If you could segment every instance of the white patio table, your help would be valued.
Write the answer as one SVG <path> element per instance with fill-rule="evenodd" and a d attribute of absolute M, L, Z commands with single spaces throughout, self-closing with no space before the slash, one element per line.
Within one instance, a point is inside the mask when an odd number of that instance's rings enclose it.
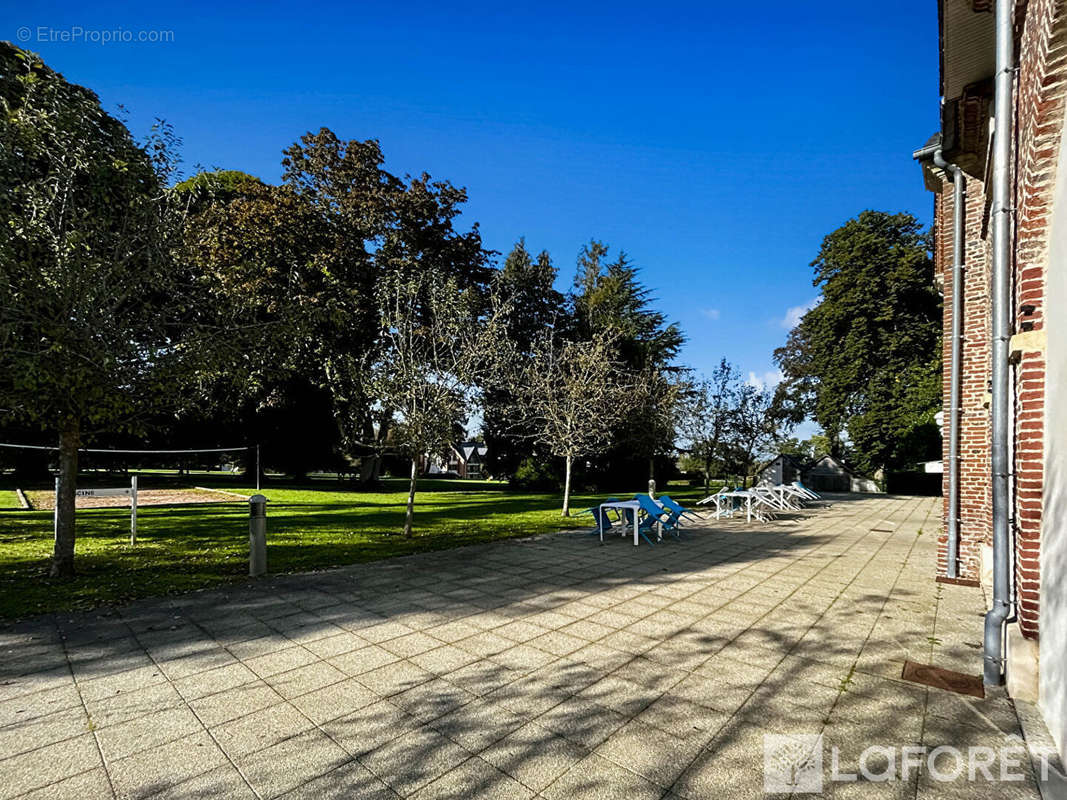
<path fill-rule="evenodd" d="M 628 509 L 633 511 L 633 530 L 634 546 L 638 546 L 639 540 L 639 526 L 638 519 L 640 507 L 640 503 L 634 499 L 629 501 L 611 501 L 600 504 L 601 513 L 599 530 L 600 538 L 600 542 L 603 543 L 603 536 L 604 530 L 603 526 L 604 512 L 608 509 L 614 509 L 622 511 Z M 622 518 L 625 519 L 625 513 Z"/>
<path fill-rule="evenodd" d="M 758 494 L 764 496 L 767 501 L 777 509 L 783 511 L 797 508 L 792 503 L 784 486 L 779 485 L 777 486 L 768 486 L 756 487 L 752 490 Z"/>
<path fill-rule="evenodd" d="M 722 499 L 733 498 L 740 498 L 744 500 L 746 513 L 746 522 L 751 522 L 754 504 L 762 504 L 767 506 L 773 510 L 773 506 L 763 497 L 757 493 L 749 490 L 739 490 L 741 489 L 716 496 L 716 517 L 719 518 Z"/>

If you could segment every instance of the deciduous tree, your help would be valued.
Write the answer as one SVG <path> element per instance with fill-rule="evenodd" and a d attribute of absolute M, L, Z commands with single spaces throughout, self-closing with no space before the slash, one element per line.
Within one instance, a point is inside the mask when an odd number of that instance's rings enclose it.
<path fill-rule="evenodd" d="M 378 294 L 381 299 L 379 340 L 365 369 L 369 377 L 368 385 L 377 404 L 394 422 L 390 443 L 410 460 L 410 479 L 403 534 L 408 537 L 413 535 L 414 508 L 420 459 L 445 453 L 470 409 L 471 394 L 481 367 L 490 358 L 491 338 L 496 335 L 494 322 L 479 319 L 477 300 L 470 290 L 461 290 L 455 278 L 430 269 L 420 272 L 388 272 L 379 283 Z"/>
<path fill-rule="evenodd" d="M 527 250 L 525 240 L 520 239 L 506 258 L 502 268 L 493 276 L 492 291 L 494 302 L 503 310 L 500 321 L 502 335 L 511 346 L 507 349 L 508 363 L 500 363 L 486 378 L 482 394 L 482 427 L 488 449 L 489 464 L 493 474 L 512 476 L 524 460 L 533 456 L 533 427 L 520 418 L 514 419 L 511 414 L 516 398 L 515 376 L 521 373 L 530 359 L 534 344 L 550 331 L 561 337 L 569 336 L 573 320 L 563 294 L 554 289 L 557 272 L 547 252 L 543 251 L 535 257 Z"/>
<path fill-rule="evenodd" d="M 940 406 L 940 349 L 941 301 L 937 292 L 927 233 L 912 215 L 865 211 L 826 237 L 813 264 L 821 301 L 803 317 L 774 355 L 785 376 L 784 391 L 800 414 L 813 417 L 839 449 L 846 443 L 850 459 L 862 471 L 869 473 L 925 459 L 941 449 L 934 417 Z"/>
<path fill-rule="evenodd" d="M 724 358 L 710 375 L 692 382 L 684 395 L 683 407 L 679 419 L 680 431 L 686 450 L 703 465 L 704 482 L 707 489 L 713 469 L 724 467 L 725 462 L 724 445 L 731 439 L 731 426 L 736 410 L 740 387 L 740 372 Z"/>
<path fill-rule="evenodd" d="M 535 344 L 533 357 L 518 376 L 514 414 L 533 427 L 535 441 L 552 455 L 564 459 L 565 473 L 562 515 L 569 516 L 572 471 L 575 459 L 593 454 L 608 446 L 613 429 L 633 406 L 633 388 L 626 381 L 612 337 L 607 334 L 598 334 L 588 340 L 560 341 L 548 332 Z"/>
<path fill-rule="evenodd" d="M 144 146 L 135 142 L 122 122 L 103 111 L 93 91 L 68 83 L 33 54 L 0 42 L 0 268 L 0 405 L 4 414 L 33 423 L 58 436 L 59 490 L 52 575 L 66 577 L 74 573 L 76 484 L 79 446 L 97 431 L 136 430 L 153 410 L 176 403 L 192 378 L 210 368 L 215 346 L 225 342 L 225 324 L 202 304 L 201 287 L 171 259 L 181 222 L 167 187 L 175 174 L 174 138 L 162 123 Z"/>

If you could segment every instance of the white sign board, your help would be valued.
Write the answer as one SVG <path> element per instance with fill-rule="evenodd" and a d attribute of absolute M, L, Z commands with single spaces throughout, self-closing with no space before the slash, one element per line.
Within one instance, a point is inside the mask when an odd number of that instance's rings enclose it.
<path fill-rule="evenodd" d="M 131 513 L 130 544 L 136 545 L 137 517 L 137 476 L 132 476 L 130 487 L 112 488 L 98 488 L 76 489 L 75 497 L 106 497 L 129 496 Z M 58 476 L 56 482 L 55 495 L 54 528 L 58 533 L 59 482 Z"/>

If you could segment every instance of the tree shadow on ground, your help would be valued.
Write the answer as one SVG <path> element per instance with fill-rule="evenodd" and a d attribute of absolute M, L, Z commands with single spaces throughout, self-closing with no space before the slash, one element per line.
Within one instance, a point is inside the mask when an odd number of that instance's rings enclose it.
<path fill-rule="evenodd" d="M 719 524 L 652 547 L 611 536 L 602 549 L 592 536 L 567 534 L 453 550 L 306 575 L 281 576 L 252 584 L 83 614 L 55 615 L 10 628 L 2 635 L 28 656 L 1 668 L 11 690 L 68 662 L 79 681 L 126 682 L 127 671 L 114 672 L 144 654 L 163 675 L 210 676 L 237 657 L 297 650 L 337 671 L 336 683 L 290 697 L 280 684 L 303 667 L 262 678 L 283 692 L 276 701 L 306 715 L 315 735 L 339 760 L 308 776 L 280 744 L 270 780 L 302 787 L 307 797 L 410 796 L 479 797 L 523 795 L 661 797 L 761 796 L 763 733 L 822 733 L 842 748 L 842 766 L 854 765 L 860 743 L 902 744 L 988 740 L 993 727 L 1011 727 L 997 697 L 975 712 L 894 678 L 904 657 L 929 660 L 935 648 L 937 588 L 913 577 L 915 536 L 871 529 L 902 511 L 892 498 L 849 519 L 824 511 L 830 529 Z M 173 797 L 204 797 L 210 786 L 161 780 L 138 788 L 142 796 L 171 787 Z M 336 706 L 324 712 L 309 698 L 338 686 Z M 932 705 L 946 732 L 929 733 L 922 724 Z M 902 796 L 914 796 L 921 777 L 900 786 Z"/>

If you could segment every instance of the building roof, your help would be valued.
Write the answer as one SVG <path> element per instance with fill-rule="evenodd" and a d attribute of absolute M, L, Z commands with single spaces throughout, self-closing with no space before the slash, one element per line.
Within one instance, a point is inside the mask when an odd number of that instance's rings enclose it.
<path fill-rule="evenodd" d="M 993 75 L 995 66 L 995 33 L 992 3 L 987 0 L 939 0 L 941 75 L 941 96 L 948 101 L 960 96 L 966 86 L 989 78 Z"/>
<path fill-rule="evenodd" d="M 780 453 L 773 458 L 759 466 L 756 472 L 762 472 L 779 460 L 788 460 L 798 470 L 804 470 L 804 465 L 795 455 L 784 453 Z"/>
<path fill-rule="evenodd" d="M 871 479 L 869 475 L 864 474 L 840 458 L 835 457 L 830 454 L 824 454 L 814 460 L 805 467 L 805 471 L 810 470 L 822 462 L 828 459 L 836 466 L 853 476 L 867 479 Z"/>
<path fill-rule="evenodd" d="M 480 457 L 484 457 L 488 451 L 488 447 L 483 443 L 470 441 L 460 443 L 454 446 L 455 451 L 460 455 L 465 462 L 470 460 L 476 453 Z"/>

